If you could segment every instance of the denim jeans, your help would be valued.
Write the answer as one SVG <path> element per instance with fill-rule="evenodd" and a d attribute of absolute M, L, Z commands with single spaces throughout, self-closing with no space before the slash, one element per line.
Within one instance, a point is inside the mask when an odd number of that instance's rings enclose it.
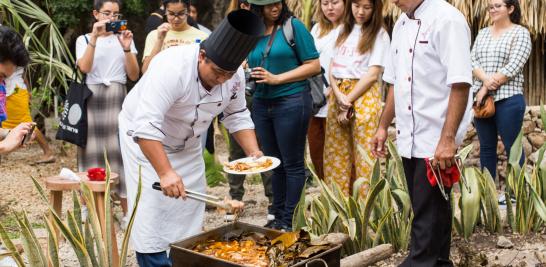
<path fill-rule="evenodd" d="M 171 260 L 166 251 L 162 251 L 164 252 L 152 253 L 142 253 L 136 252 L 136 256 L 139 267 L 168 267 L 172 266 Z"/>
<path fill-rule="evenodd" d="M 277 221 L 284 227 L 291 227 L 293 213 L 305 184 L 305 168 L 304 159 L 305 143 L 312 106 L 312 100 L 309 91 L 305 91 L 291 95 L 272 99 L 264 99 L 254 98 L 253 103 L 253 110 L 252 114 L 258 138 L 265 155 L 276 157 L 281 160 L 281 165 L 273 170 L 272 178 L 273 198 L 273 213 Z"/>
<path fill-rule="evenodd" d="M 476 118 L 474 120 L 480 144 L 480 162 L 482 169 L 487 168 L 494 179 L 497 173 L 497 146 L 498 134 L 500 136 L 505 148 L 508 157 L 510 157 L 510 150 L 522 127 L 526 104 L 523 95 L 520 94 L 495 102 L 495 115 L 490 118 L 480 119 Z M 520 165 L 524 164 L 524 156 L 523 152 L 520 161 Z"/>

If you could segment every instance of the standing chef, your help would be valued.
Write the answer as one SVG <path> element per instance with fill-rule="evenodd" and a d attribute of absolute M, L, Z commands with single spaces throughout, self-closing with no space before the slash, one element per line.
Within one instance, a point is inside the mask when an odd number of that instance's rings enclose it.
<path fill-rule="evenodd" d="M 454 160 L 458 147 L 461 143 L 470 121 L 471 98 L 469 88 L 472 81 L 472 70 L 470 58 L 470 30 L 463 15 L 446 1 L 440 0 L 392 0 L 404 12 L 397 21 L 392 33 L 391 54 L 392 60 L 386 64 L 383 80 L 393 85 L 389 89 L 386 103 L 374 141 L 373 153 L 377 156 L 385 156 L 385 141 L 387 137 L 387 129 L 396 113 L 397 144 L 402 160 L 412 204 L 414 215 L 411 232 L 410 254 L 400 266 L 408 267 L 454 266 L 449 259 L 452 222 L 450 201 L 443 198 L 438 186 L 432 187 L 427 179 L 425 159 L 433 157 L 432 165 L 438 165 L 442 169 L 449 168 L 455 164 Z"/>
<path fill-rule="evenodd" d="M 129 209 L 133 208 L 138 185 L 139 166 L 142 166 L 142 194 L 131 235 L 131 239 L 140 266 L 170 266 L 170 261 L 166 252 L 170 243 L 199 233 L 202 229 L 206 204 L 185 198 L 185 189 L 204 193 L 206 188 L 205 169 L 202 154 L 200 138 L 206 131 L 211 122 L 219 113 L 223 113 L 223 123 L 248 156 L 259 157 L 263 155 L 257 144 L 254 128 L 245 100 L 245 79 L 241 64 L 263 34 L 265 29 L 262 20 L 247 10 L 238 10 L 229 14 L 207 40 L 200 44 L 174 47 L 164 50 L 153 59 L 146 73 L 125 99 L 119 119 L 121 149 L 125 168 Z M 160 181 L 162 191 L 152 190 L 152 183 Z"/>

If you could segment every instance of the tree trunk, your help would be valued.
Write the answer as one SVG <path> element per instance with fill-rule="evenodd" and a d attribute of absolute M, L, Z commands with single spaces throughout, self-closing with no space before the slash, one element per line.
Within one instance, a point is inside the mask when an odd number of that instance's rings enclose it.
<path fill-rule="evenodd" d="M 378 246 L 346 257 L 341 260 L 341 267 L 361 267 L 368 266 L 375 263 L 388 258 L 394 253 L 394 247 L 390 244 L 383 244 Z"/>

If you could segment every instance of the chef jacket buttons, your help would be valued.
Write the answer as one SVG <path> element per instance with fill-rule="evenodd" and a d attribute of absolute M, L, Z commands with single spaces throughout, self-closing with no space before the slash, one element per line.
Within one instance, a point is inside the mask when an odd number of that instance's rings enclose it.
<path fill-rule="evenodd" d="M 408 110 L 411 110 L 411 106 L 408 106 Z"/>
<path fill-rule="evenodd" d="M 409 53 L 412 53 L 413 51 L 414 50 L 410 48 L 409 51 Z"/>
<path fill-rule="evenodd" d="M 397 133 L 400 134 L 400 130 L 397 130 Z"/>
<path fill-rule="evenodd" d="M 197 139 L 201 138 L 200 137 L 200 135 L 196 136 Z"/>
<path fill-rule="evenodd" d="M 408 77 L 408 81 L 411 82 L 411 77 Z"/>
<path fill-rule="evenodd" d="M 195 122 L 192 122 L 191 125 L 192 128 L 195 124 Z"/>
<path fill-rule="evenodd" d="M 221 105 L 221 103 L 218 103 L 217 106 L 220 107 Z M 232 99 L 234 99 L 233 97 Z"/>
<path fill-rule="evenodd" d="M 395 53 L 398 54 L 398 49 L 397 50 L 396 48 Z"/>
<path fill-rule="evenodd" d="M 199 108 L 200 106 L 200 104 L 197 104 L 196 107 Z"/>
<path fill-rule="evenodd" d="M 404 22 L 403 20 L 402 25 L 405 25 L 405 21 Z"/>

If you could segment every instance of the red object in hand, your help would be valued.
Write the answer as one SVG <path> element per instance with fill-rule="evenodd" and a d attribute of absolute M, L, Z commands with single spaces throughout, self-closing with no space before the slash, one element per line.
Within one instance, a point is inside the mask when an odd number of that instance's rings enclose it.
<path fill-rule="evenodd" d="M 458 182 L 460 178 L 460 173 L 457 167 L 458 166 L 453 166 L 450 168 L 446 168 L 445 170 L 441 170 L 439 167 L 436 171 L 435 169 L 436 175 L 439 175 L 438 179 L 442 179 L 443 184 L 445 188 L 451 188 L 454 184 Z M 429 159 L 425 159 L 425 162 L 427 170 L 427 176 L 428 180 L 432 187 L 436 186 L 437 182 L 433 172 L 433 169 L 429 166 L 431 165 Z M 438 170 L 440 170 L 440 173 L 438 173 Z"/>
<path fill-rule="evenodd" d="M 103 168 L 90 168 L 89 170 L 88 168 L 87 174 L 88 178 L 92 181 L 105 181 L 106 176 L 105 169 Z"/>

